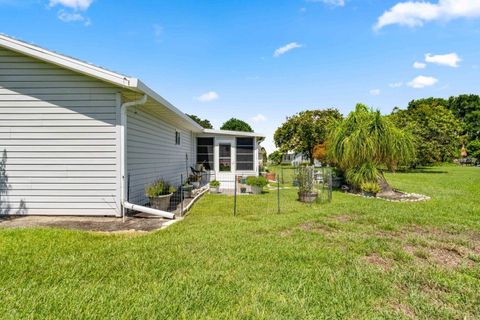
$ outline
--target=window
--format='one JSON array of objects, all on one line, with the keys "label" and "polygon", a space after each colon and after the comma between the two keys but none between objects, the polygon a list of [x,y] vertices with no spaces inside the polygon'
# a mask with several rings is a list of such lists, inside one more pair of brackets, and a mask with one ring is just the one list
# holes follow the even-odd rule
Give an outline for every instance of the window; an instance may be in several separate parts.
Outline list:
[{"label": "window", "polygon": [[180,132],[176,131],[175,132],[175,143],[176,145],[180,145],[181,143],[181,139]]},{"label": "window", "polygon": [[203,164],[206,170],[214,170],[214,138],[197,138],[197,164]]},{"label": "window", "polygon": [[219,147],[219,171],[224,172],[230,172],[231,170],[231,145],[229,144],[220,144]]},{"label": "window", "polygon": [[236,138],[236,170],[241,170],[250,171],[254,170],[254,138]]}]

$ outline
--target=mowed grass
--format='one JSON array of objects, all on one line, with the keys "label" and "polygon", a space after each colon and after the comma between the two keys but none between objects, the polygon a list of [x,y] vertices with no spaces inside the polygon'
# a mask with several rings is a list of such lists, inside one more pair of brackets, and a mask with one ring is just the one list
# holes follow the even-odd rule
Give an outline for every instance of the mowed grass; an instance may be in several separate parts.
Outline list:
[{"label": "mowed grass", "polygon": [[388,179],[396,188],[432,196],[432,201],[420,203],[392,203],[380,200],[362,198],[335,192],[331,204],[307,206],[294,201],[294,190],[284,190],[291,193],[288,209],[279,214],[259,207],[258,203],[273,201],[273,192],[253,198],[246,196],[241,199],[242,209],[236,217],[232,216],[232,197],[208,195],[199,202],[185,220],[164,230],[144,235],[109,235],[52,229],[0,230],[0,319],[51,319],[68,318],[109,319],[196,318],[225,319],[306,319],[337,318],[341,319],[400,318],[480,318],[480,168],[463,168],[448,166],[428,169],[413,173],[388,174]]}]

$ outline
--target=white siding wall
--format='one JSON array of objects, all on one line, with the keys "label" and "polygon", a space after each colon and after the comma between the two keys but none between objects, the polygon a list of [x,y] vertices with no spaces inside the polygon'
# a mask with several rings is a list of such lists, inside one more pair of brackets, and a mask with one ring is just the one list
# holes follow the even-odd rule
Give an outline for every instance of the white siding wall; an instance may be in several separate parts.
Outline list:
[{"label": "white siding wall", "polygon": [[117,147],[119,139],[117,97],[118,90],[107,84],[0,48],[0,214],[99,215],[115,215],[120,213],[119,204],[119,151]]},{"label": "white siding wall", "polygon": [[[184,130],[162,120],[162,116],[155,111],[159,106],[151,105],[149,106],[140,106],[130,108],[127,112],[127,172],[130,176],[129,197],[129,202],[137,204],[144,204],[149,201],[144,195],[144,187],[156,179],[161,178],[170,182],[176,187],[180,184],[181,174],[186,180],[187,170],[190,175],[190,166],[196,161],[193,157],[193,137],[192,132],[188,130]],[[175,130],[181,133],[181,144],[176,146],[175,142]],[[188,164],[186,161],[186,155],[188,155]]]}]

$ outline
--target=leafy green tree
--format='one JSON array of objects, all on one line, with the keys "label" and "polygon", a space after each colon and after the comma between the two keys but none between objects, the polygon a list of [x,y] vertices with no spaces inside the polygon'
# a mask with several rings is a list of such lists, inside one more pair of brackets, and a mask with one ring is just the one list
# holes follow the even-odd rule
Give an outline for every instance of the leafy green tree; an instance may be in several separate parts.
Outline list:
[{"label": "leafy green tree", "polygon": [[201,126],[204,128],[209,129],[213,129],[213,127],[210,121],[206,119],[203,119],[203,120],[197,116],[192,114],[187,114],[190,118],[196,122]]},{"label": "leafy green tree", "polygon": [[469,95],[460,95],[456,97],[450,97],[448,100],[447,108],[453,113],[456,118],[463,122],[464,126],[464,133],[467,137],[468,141],[471,141],[476,139],[480,139],[480,96],[471,94]]},{"label": "leafy green tree", "polygon": [[283,152],[287,152],[292,151],[296,153],[301,153],[309,159],[312,165],[314,161],[314,150],[316,146],[325,143],[329,131],[336,122],[342,119],[342,116],[337,109],[327,109],[323,110],[311,110],[303,111],[293,116],[289,117],[274,133],[274,141],[277,147]]},{"label": "leafy green tree", "polygon": [[221,130],[244,131],[242,132],[253,132],[253,131],[250,125],[244,121],[235,118],[231,118],[222,125]]},{"label": "leafy green tree", "polygon": [[413,166],[420,165],[429,165],[440,162],[445,162],[449,161],[457,155],[460,144],[460,140],[462,129],[462,125],[446,107],[446,101],[442,99],[437,99],[431,98],[412,101],[406,110],[395,109],[390,117],[393,122],[400,128],[406,128],[414,137],[416,153],[416,157],[412,163]]},{"label": "leafy green tree", "polygon": [[389,118],[381,115],[379,110],[375,111],[362,104],[357,104],[355,111],[351,112],[344,120],[340,122],[330,134],[327,144],[328,156],[344,172],[347,181],[353,188],[360,189],[363,183],[379,183],[383,191],[390,189],[382,173],[382,168],[387,168],[394,171],[399,164],[406,163],[412,159],[415,151],[412,136],[406,131],[397,128]]},{"label": "leafy green tree", "polygon": [[281,163],[283,159],[283,154],[281,151],[277,150],[273,152],[268,156],[268,158],[272,164],[277,165],[281,164]]},{"label": "leafy green tree", "polygon": [[474,140],[469,142],[466,148],[469,157],[473,157],[479,159],[480,159],[480,139],[478,140]]}]

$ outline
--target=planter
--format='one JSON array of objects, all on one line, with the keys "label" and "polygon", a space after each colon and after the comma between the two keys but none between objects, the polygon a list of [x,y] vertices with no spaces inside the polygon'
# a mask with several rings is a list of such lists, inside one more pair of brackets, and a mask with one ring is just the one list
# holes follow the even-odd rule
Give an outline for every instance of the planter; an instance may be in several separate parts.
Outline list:
[{"label": "planter", "polygon": [[219,193],[219,187],[210,187],[210,193],[214,193],[215,194]]},{"label": "planter", "polygon": [[166,211],[168,208],[170,204],[170,200],[173,194],[174,193],[169,194],[155,197],[149,197],[151,207],[158,210]]},{"label": "planter", "polygon": [[276,173],[266,173],[265,177],[266,177],[267,180],[272,181],[276,181]]},{"label": "planter", "polygon": [[363,194],[365,197],[376,197],[376,193],[370,192],[368,192],[364,191]]},{"label": "planter", "polygon": [[241,187],[240,190],[242,194],[246,193],[246,187]]},{"label": "planter", "polygon": [[299,201],[306,203],[311,203],[315,202],[318,196],[318,193],[314,192],[300,192],[298,193],[299,197]]},{"label": "planter", "polygon": [[344,182],[344,179],[341,177],[332,177],[332,188],[340,188]]},{"label": "planter", "polygon": [[251,190],[253,194],[261,194],[263,192],[263,188],[258,186],[251,186]]},{"label": "planter", "polygon": [[183,197],[186,198],[191,198],[192,196],[193,185],[184,185],[182,188],[183,193]]}]

